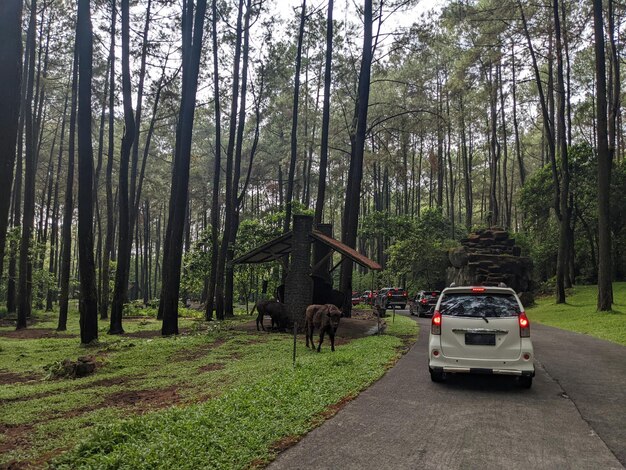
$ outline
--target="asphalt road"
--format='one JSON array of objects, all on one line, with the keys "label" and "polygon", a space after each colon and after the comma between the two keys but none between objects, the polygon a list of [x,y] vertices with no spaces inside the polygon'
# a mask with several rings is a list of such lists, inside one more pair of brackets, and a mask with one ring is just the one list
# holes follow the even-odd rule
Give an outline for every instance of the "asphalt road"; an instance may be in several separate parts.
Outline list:
[{"label": "asphalt road", "polygon": [[311,432],[293,447],[284,452],[270,465],[269,469],[488,469],[616,469],[626,464],[626,347],[544,326],[532,324],[532,334],[536,358],[536,376],[531,390],[519,389],[513,378],[494,376],[453,376],[444,384],[431,383],[427,366],[427,342],[430,319],[420,319],[421,328],[418,340],[408,353],[380,380],[323,425]]}]

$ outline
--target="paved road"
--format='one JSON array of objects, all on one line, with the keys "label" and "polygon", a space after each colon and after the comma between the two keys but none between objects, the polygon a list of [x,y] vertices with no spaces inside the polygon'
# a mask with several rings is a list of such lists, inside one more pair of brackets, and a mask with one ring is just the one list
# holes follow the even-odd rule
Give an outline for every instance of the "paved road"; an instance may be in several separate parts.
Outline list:
[{"label": "paved road", "polygon": [[269,469],[436,469],[489,469],[620,469],[626,462],[626,347],[540,325],[533,325],[537,373],[531,390],[520,390],[511,378],[463,376],[449,378],[445,384],[432,383],[428,374],[426,349],[429,320],[420,319],[421,329],[418,341],[393,369],[330,420],[311,432],[299,443],[279,456]]}]

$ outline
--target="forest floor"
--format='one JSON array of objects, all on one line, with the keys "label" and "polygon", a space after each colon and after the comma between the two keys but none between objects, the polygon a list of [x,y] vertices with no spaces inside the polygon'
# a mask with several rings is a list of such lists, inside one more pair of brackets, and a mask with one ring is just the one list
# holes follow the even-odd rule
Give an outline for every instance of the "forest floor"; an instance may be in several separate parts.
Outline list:
[{"label": "forest floor", "polygon": [[[16,332],[12,321],[0,319],[0,468],[41,468],[51,465],[58,468],[246,468],[264,465],[280,451],[298,441],[303,434],[337,412],[343,405],[384,374],[416,338],[417,326],[411,319],[396,318],[383,335],[360,338],[340,338],[334,354],[327,339],[320,355],[306,348],[303,334],[298,336],[296,368],[292,364],[293,337],[287,334],[258,332],[249,327],[253,317],[239,316],[224,322],[206,322],[196,318],[180,318],[180,335],[166,338],[160,337],[160,322],[153,318],[135,315],[124,319],[125,335],[107,336],[108,321],[100,321],[100,341],[92,346],[79,346],[78,314],[71,311],[67,332],[55,332],[57,313],[36,313],[28,329]],[[55,375],[64,359],[74,360],[86,356],[97,364],[95,372],[84,378],[60,378]]]},{"label": "forest floor", "polygon": [[592,336],[614,342],[619,344],[626,345],[626,282],[617,282],[613,284],[614,304],[612,312],[596,312],[597,298],[597,286],[593,285],[587,286],[577,286],[569,290],[565,304],[555,304],[554,296],[540,298],[536,300],[537,305],[527,311],[530,319],[544,324]]}]

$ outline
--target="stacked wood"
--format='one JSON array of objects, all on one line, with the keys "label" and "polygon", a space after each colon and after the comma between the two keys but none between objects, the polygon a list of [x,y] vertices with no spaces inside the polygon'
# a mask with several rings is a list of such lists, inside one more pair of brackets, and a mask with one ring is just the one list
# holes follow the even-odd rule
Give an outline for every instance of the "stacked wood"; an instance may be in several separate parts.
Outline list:
[{"label": "stacked wood", "polygon": [[448,282],[458,285],[474,285],[497,286],[503,283],[520,293],[524,303],[532,303],[534,298],[532,293],[534,288],[532,277],[533,266],[530,258],[521,256],[521,248],[515,245],[515,240],[509,237],[508,232],[498,227],[478,231],[461,240],[462,246],[449,251]]}]

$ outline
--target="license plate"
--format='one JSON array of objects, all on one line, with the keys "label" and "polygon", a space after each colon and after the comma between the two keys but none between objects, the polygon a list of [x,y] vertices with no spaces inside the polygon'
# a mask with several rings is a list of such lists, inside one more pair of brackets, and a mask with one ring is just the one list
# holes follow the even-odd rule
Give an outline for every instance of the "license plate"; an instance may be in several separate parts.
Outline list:
[{"label": "license plate", "polygon": [[482,345],[495,346],[496,343],[495,334],[489,333],[465,333],[465,345]]}]

